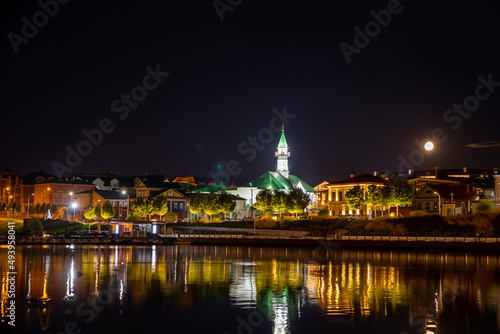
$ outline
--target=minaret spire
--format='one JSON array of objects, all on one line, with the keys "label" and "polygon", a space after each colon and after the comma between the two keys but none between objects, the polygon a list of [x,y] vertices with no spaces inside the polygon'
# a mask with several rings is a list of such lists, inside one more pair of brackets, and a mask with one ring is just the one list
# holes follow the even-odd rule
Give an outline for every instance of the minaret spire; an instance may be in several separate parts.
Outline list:
[{"label": "minaret spire", "polygon": [[287,178],[289,177],[288,162],[288,157],[290,156],[290,152],[288,150],[288,144],[287,144],[284,132],[284,125],[282,122],[282,132],[275,156],[277,157],[277,172],[281,174],[285,177]]}]

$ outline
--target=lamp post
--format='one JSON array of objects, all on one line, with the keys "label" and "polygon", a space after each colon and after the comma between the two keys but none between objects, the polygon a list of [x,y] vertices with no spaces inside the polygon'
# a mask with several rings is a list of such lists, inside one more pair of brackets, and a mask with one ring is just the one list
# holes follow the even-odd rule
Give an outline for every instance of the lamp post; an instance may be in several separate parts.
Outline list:
[{"label": "lamp post", "polygon": [[[127,194],[127,216],[128,216],[130,207],[129,194],[129,193],[124,190],[123,189],[122,194]],[[122,214],[122,218],[123,220],[123,216]]]},{"label": "lamp post", "polygon": [[30,203],[29,198],[30,196],[34,196],[34,193],[33,193],[29,195],[28,196],[28,200],[27,213],[27,217],[29,220],[29,215]]},{"label": "lamp post", "polygon": [[439,199],[438,207],[439,211],[439,215],[441,215],[441,197],[438,192],[434,192],[434,194],[438,195]]},{"label": "lamp post", "polygon": [[71,205],[71,206],[74,210],[74,231],[76,228],[76,211],[77,203],[75,202],[74,201]]}]

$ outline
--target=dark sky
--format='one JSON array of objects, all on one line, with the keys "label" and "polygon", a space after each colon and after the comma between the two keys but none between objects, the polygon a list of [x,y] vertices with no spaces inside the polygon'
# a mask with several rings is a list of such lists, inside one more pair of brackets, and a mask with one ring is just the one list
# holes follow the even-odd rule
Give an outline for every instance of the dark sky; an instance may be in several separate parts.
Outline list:
[{"label": "dark sky", "polygon": [[[0,136],[1,150],[0,163],[21,174],[41,169],[54,174],[53,161],[66,165],[67,146],[74,149],[85,137],[81,131],[97,128],[102,120],[109,119],[114,129],[71,170],[78,172],[114,171],[119,174],[161,173],[170,176],[183,174],[206,175],[216,166],[234,160],[242,168],[238,175],[252,179],[267,171],[276,169],[275,151],[279,133],[249,162],[250,153],[240,154],[237,148],[248,149],[248,136],[268,136],[274,108],[297,116],[286,125],[286,136],[291,149],[290,171],[313,185],[325,180],[344,178],[351,172],[397,171],[401,158],[413,159],[416,169],[472,167],[491,168],[500,166],[500,147],[472,148],[467,144],[500,141],[500,87],[481,88],[480,94],[490,93],[465,118],[451,112],[447,123],[443,118],[448,109],[467,100],[473,105],[479,76],[500,83],[500,0],[453,1],[407,0],[402,2],[388,24],[373,33],[368,44],[352,55],[349,64],[339,45],[344,42],[354,46],[355,26],[365,31],[365,25],[374,19],[370,11],[378,12],[392,5],[390,1],[369,1],[321,2],[244,0],[224,13],[222,22],[211,1],[73,1],[59,6],[59,11],[44,23],[40,5],[34,1],[2,1],[1,85],[0,106],[2,112]],[[154,70],[158,64],[160,71],[171,73],[125,116],[125,103],[118,101],[114,113],[111,103],[143,83],[147,66]],[[418,155],[415,140],[425,141],[436,128],[441,128],[446,138],[431,155]],[[37,34],[17,43],[17,54],[9,38],[15,35],[22,37],[23,17],[32,23],[34,14],[41,22]]]}]

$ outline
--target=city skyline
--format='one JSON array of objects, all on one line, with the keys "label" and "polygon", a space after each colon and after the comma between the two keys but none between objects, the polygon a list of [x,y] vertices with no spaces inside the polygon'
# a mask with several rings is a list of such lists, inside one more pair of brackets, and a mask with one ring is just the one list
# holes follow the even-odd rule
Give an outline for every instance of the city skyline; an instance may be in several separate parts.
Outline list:
[{"label": "city skyline", "polygon": [[[0,102],[3,111],[2,165],[21,175],[41,168],[51,174],[105,170],[127,175],[155,174],[208,176],[235,160],[241,169],[238,175],[253,180],[265,171],[274,169],[274,152],[284,122],[292,155],[289,161],[290,170],[313,185],[328,180],[345,178],[350,172],[393,172],[410,167],[422,170],[435,168],[492,168],[499,167],[497,134],[500,75],[493,37],[499,26],[500,2],[484,1],[467,5],[448,2],[433,4],[432,10],[424,3],[391,1],[344,4],[332,10],[326,7],[307,8],[288,3],[211,2],[187,5],[147,2],[140,5],[119,3],[119,7],[85,5],[75,2],[43,2],[4,4],[2,53],[6,55]],[[66,160],[70,150],[85,152],[69,166]],[[436,145],[433,153],[424,153],[423,143],[432,139]]]}]

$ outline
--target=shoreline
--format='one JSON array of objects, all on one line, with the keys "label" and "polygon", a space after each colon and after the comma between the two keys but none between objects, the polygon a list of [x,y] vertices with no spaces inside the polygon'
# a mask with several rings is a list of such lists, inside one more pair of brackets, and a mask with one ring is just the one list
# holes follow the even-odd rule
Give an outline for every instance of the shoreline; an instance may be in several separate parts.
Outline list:
[{"label": "shoreline", "polygon": [[379,240],[348,240],[325,238],[247,238],[230,237],[228,238],[188,237],[177,237],[156,238],[155,239],[145,238],[115,239],[79,239],[18,241],[16,245],[125,245],[220,245],[243,246],[269,246],[292,247],[312,247],[335,248],[366,248],[371,249],[375,248],[384,249],[436,249],[470,251],[500,251],[500,242],[472,241],[433,241]]}]

